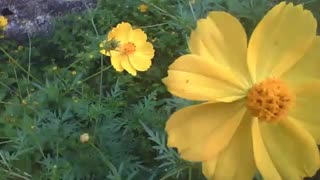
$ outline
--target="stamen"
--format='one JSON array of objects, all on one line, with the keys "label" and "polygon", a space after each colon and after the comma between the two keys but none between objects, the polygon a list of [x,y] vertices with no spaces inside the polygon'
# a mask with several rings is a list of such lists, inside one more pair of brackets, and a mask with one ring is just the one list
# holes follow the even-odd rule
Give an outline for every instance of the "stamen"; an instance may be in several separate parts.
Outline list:
[{"label": "stamen", "polygon": [[119,48],[120,52],[125,53],[123,54],[129,55],[135,52],[136,48],[135,44],[131,42],[127,42],[129,43],[124,44]]},{"label": "stamen", "polygon": [[286,118],[289,110],[293,106],[294,96],[288,88],[284,82],[279,79],[274,78],[270,78],[265,80],[260,83],[253,86],[250,90],[247,97],[247,107],[251,112],[253,116],[258,117],[258,119],[268,122],[276,122]]}]

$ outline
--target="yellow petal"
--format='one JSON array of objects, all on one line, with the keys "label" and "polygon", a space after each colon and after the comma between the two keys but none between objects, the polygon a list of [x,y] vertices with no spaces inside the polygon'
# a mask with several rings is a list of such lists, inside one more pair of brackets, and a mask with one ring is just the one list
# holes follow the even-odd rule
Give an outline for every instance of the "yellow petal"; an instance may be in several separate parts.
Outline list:
[{"label": "yellow petal", "polygon": [[296,95],[295,105],[289,115],[298,121],[299,125],[300,124],[312,134],[318,144],[320,144],[320,122],[319,117],[315,113],[320,105],[320,81],[320,73],[319,69],[320,65],[320,37],[317,37],[314,41],[313,45],[308,51],[296,64],[296,65],[281,77],[290,87]]},{"label": "yellow petal", "polygon": [[189,43],[189,47],[192,54],[200,55],[206,57],[208,61],[213,61],[230,69],[237,76],[239,80],[246,85],[248,85],[249,75],[246,62],[247,44],[247,39],[246,34],[242,26],[238,20],[229,14],[224,12],[211,12],[206,19],[202,19],[198,21],[196,30],[192,32]]},{"label": "yellow petal", "polygon": [[147,56],[140,53],[134,53],[134,54],[129,56],[129,60],[131,64],[136,70],[141,71],[145,71],[150,68],[151,64],[151,59]]},{"label": "yellow petal", "polygon": [[302,127],[290,118],[288,118],[275,124],[260,122],[256,119],[254,120],[252,128],[254,156],[258,168],[264,179],[269,180],[300,180],[304,177],[314,175],[318,169],[320,165],[319,151],[313,137]]},{"label": "yellow petal", "polygon": [[136,45],[135,43],[136,47],[136,52],[134,52],[145,56],[150,59],[152,59],[154,57],[154,53],[155,51],[152,44],[148,42],[146,42]]},{"label": "yellow petal", "polygon": [[120,43],[127,43],[129,41],[129,37],[132,30],[132,28],[130,24],[125,22],[121,22],[123,23],[120,23],[108,33],[108,41],[114,39],[118,41],[120,41]]},{"label": "yellow petal", "polygon": [[254,162],[252,145],[251,130],[250,132],[251,124],[251,119],[249,114],[248,113],[241,123],[229,144],[221,153],[214,158],[210,160],[203,162],[203,172],[206,177],[210,180],[251,180],[255,174],[256,168]]},{"label": "yellow petal", "polygon": [[228,69],[213,62],[208,61],[203,57],[198,56],[194,55],[185,55],[175,60],[176,61],[169,66],[168,75],[163,81],[166,85],[169,92],[177,96],[188,99],[192,100],[205,101],[223,101],[228,102],[236,100],[245,96],[246,92],[246,87],[241,85],[238,80]]},{"label": "yellow petal", "polygon": [[111,56],[110,60],[111,58],[111,63],[115,70],[121,72],[125,69],[123,68],[121,62],[124,61],[122,60],[127,58],[127,57],[117,51],[110,51]]},{"label": "yellow petal", "polygon": [[318,144],[320,144],[320,119],[317,113],[315,113],[319,111],[320,103],[320,80],[316,81],[314,80],[310,80],[310,82],[305,84],[301,83],[296,85],[293,89],[296,95],[295,105],[289,115],[308,131],[313,136],[317,143]]},{"label": "yellow petal", "polygon": [[176,112],[171,116],[166,125],[166,130],[168,134],[168,145],[172,147],[177,147],[180,153],[183,158],[192,161],[200,161],[209,159],[213,157],[223,149],[229,142],[240,123],[245,113],[244,100],[231,103],[205,103],[184,108]]},{"label": "yellow petal", "polygon": [[141,46],[142,45],[147,41],[147,35],[140,29],[135,29],[133,30],[132,30],[130,34],[129,41],[133,43],[137,46]]},{"label": "yellow petal", "polygon": [[273,162],[266,147],[262,138],[258,120],[256,117],[253,122],[252,128],[252,132],[253,144],[255,161],[256,165],[263,177],[267,180],[282,180],[280,175],[273,163]]},{"label": "yellow petal", "polygon": [[148,42],[144,42],[137,45],[135,43],[136,47],[136,51],[131,55],[129,55],[129,58],[130,62],[135,69],[139,71],[145,71],[150,68],[152,62],[151,61],[154,55],[154,50],[152,44]]},{"label": "yellow petal", "polygon": [[248,65],[251,76],[254,82],[258,82],[270,76],[280,76],[292,67],[304,54],[311,44],[316,34],[317,23],[311,12],[303,9],[302,5],[294,6],[292,3],[288,4],[282,2],[270,10],[260,22],[254,31],[251,37],[248,48]]},{"label": "yellow petal", "polygon": [[320,38],[319,36],[314,39],[312,46],[311,44],[311,46],[301,59],[288,71],[284,74],[283,74],[281,78],[286,81],[289,85],[297,87],[301,87],[301,83],[305,83],[309,80],[312,81],[315,79],[320,79],[320,69],[319,71],[320,63]]},{"label": "yellow petal", "polygon": [[129,57],[126,55],[122,55],[121,62],[121,66],[130,74],[134,76],[136,76],[137,72],[136,70],[132,65],[129,60]]}]

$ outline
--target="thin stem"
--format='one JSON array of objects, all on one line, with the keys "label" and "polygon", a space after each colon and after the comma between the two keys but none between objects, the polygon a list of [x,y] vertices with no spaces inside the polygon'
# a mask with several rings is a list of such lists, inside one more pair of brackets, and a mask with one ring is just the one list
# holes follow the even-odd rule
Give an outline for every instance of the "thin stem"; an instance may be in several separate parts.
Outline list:
[{"label": "thin stem", "polygon": [[144,29],[149,28],[156,27],[168,24],[169,23],[161,23],[159,24],[150,25],[144,26],[140,26],[136,28]]},{"label": "thin stem", "polygon": [[93,16],[91,19],[91,23],[95,31],[97,38],[99,38],[99,34],[95,24],[94,21]]},{"label": "thin stem", "polygon": [[28,85],[30,82],[30,77],[31,65],[31,61],[32,47],[32,43],[31,38],[29,32],[28,34],[29,48],[28,63],[28,77],[27,75]]},{"label": "thin stem", "polygon": [[59,143],[57,143],[56,148],[56,163],[58,163],[59,153]]},{"label": "thin stem", "polygon": [[147,4],[150,4],[151,5],[155,8],[162,14],[166,16],[171,17],[173,19],[178,21],[178,18],[173,15],[170,14],[164,10],[152,3],[148,2],[144,0],[141,1]]},{"label": "thin stem", "polygon": [[6,139],[15,138],[13,137],[6,137],[0,136],[0,139]]},{"label": "thin stem", "polygon": [[192,180],[192,167],[189,167],[188,180]]},{"label": "thin stem", "polygon": [[103,61],[103,57],[101,54],[100,63],[100,67],[101,65],[100,72],[100,76],[99,91],[99,103],[101,103],[102,95],[103,95],[102,90],[103,92],[102,88],[103,80],[103,69],[104,65]]},{"label": "thin stem", "polygon": [[13,63],[20,69],[27,74],[33,79],[36,81],[37,81],[37,83],[41,84],[41,81],[40,81],[36,78],[24,68],[11,56],[1,47],[0,48],[0,49]]},{"label": "thin stem", "polygon": [[100,73],[105,71],[109,69],[112,65],[108,65],[110,66],[106,67],[98,72],[92,75],[91,75],[88,77],[80,81],[83,82],[84,82],[94,77],[95,76],[99,75]]},{"label": "thin stem", "polygon": [[95,24],[94,21],[92,14],[92,12],[88,6],[86,2],[84,2],[84,4],[89,12],[89,14],[91,17],[91,23],[94,29],[98,39],[99,35],[99,34]]},{"label": "thin stem", "polygon": [[[46,158],[44,154],[43,150],[40,144],[37,142],[37,144],[39,148],[39,150],[44,159]],[[37,139],[36,138],[36,140],[37,140]]]},{"label": "thin stem", "polygon": [[0,101],[0,104],[5,104],[10,105],[14,103],[8,102],[6,102]]},{"label": "thin stem", "polygon": [[315,2],[317,0],[309,0],[311,1],[303,2],[301,3],[306,4],[307,4]]},{"label": "thin stem", "polygon": [[81,59],[79,59],[75,61],[65,68],[69,69],[74,65],[83,60]]},{"label": "thin stem", "polygon": [[104,162],[107,166],[112,172],[115,177],[116,180],[121,180],[121,178],[117,171],[116,167],[108,160],[100,150],[100,149],[95,146],[94,144],[90,143],[91,146],[99,153],[102,158]]},{"label": "thin stem", "polygon": [[190,1],[189,2],[189,6],[192,14],[195,21],[197,21],[197,19],[194,12],[193,7]]},{"label": "thin stem", "polygon": [[[103,67],[104,69],[103,57],[104,56],[100,55],[100,75],[99,92],[99,103],[101,103],[102,96],[103,94],[102,92],[103,88],[102,90],[103,78]],[[94,30],[96,34],[96,38],[98,39],[99,37],[99,33],[95,24],[94,19],[94,15],[93,17],[92,12],[86,3],[84,1],[84,3],[86,7],[89,12],[90,17],[91,16],[90,20]]]},{"label": "thin stem", "polygon": [[4,171],[2,172],[9,174],[11,176],[19,178],[26,180],[32,180],[27,177],[21,175],[14,172],[9,171],[4,169],[0,169],[0,171]]},{"label": "thin stem", "polygon": [[1,140],[0,145],[2,144],[11,143],[9,142],[14,142],[14,140],[9,140],[7,141],[2,141]]},{"label": "thin stem", "polygon": [[[165,16],[167,16],[178,22],[181,22],[181,20],[177,17],[169,13],[163,9],[154,4],[149,2],[145,0],[140,0],[143,2],[147,4],[149,4],[155,8],[157,10],[158,10],[159,13]],[[191,29],[193,28],[189,25],[186,25],[187,28]]]},{"label": "thin stem", "polygon": [[17,72],[16,73],[16,69],[14,66],[13,68],[16,80],[16,81],[18,87],[19,97],[23,98],[22,97],[22,94],[20,86],[18,79]]},{"label": "thin stem", "polygon": [[0,84],[6,88],[11,91],[12,89],[8,86],[0,81]]}]

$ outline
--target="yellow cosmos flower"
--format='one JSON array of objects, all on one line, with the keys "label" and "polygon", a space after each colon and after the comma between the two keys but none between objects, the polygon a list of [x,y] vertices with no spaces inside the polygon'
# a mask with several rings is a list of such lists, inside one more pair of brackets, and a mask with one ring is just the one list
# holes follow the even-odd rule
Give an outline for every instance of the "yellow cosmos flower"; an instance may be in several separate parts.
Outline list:
[{"label": "yellow cosmos flower", "polygon": [[297,180],[307,176],[313,176],[320,166],[319,152],[317,146],[320,142],[320,116],[316,113],[320,105],[320,37],[316,35],[317,23],[311,12],[303,9],[302,5],[296,6],[282,2],[269,11],[257,26],[250,39],[248,45],[245,31],[237,19],[225,12],[211,12],[206,19],[199,20],[196,28],[191,34],[189,42],[190,54],[180,57],[169,67],[168,76],[163,80],[170,92],[175,95],[187,99],[206,102],[184,108],[176,112],[171,116],[166,125],[169,146],[176,147],[183,158],[190,161],[203,161],[203,172],[208,179],[221,180],[251,180],[257,169],[265,180]]},{"label": "yellow cosmos flower", "polygon": [[146,4],[142,4],[138,6],[138,10],[143,13],[147,11],[148,10],[148,6]]},{"label": "yellow cosmos flower", "polygon": [[3,16],[0,16],[0,29],[5,29],[6,25],[7,27],[8,22],[7,18]]},{"label": "yellow cosmos flower", "polygon": [[154,56],[154,52],[153,45],[147,41],[147,35],[140,29],[133,29],[129,23],[123,23],[119,24],[108,33],[107,41],[114,41],[118,42],[117,47],[113,50],[108,51],[104,49],[100,51],[103,55],[111,56],[111,64],[117,71],[121,72],[125,70],[129,73],[134,76],[137,74],[137,71],[145,71],[149,69],[151,65],[151,60]]}]

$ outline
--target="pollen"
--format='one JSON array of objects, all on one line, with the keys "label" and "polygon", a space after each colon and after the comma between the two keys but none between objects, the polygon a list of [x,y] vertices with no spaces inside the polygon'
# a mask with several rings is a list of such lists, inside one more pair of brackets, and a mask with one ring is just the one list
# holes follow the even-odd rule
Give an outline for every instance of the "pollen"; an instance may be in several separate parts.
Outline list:
[{"label": "pollen", "polygon": [[284,82],[279,79],[273,78],[269,78],[259,83],[254,85],[249,91],[247,98],[247,108],[251,111],[252,115],[256,117],[260,120],[268,122],[277,122],[281,120],[286,119],[288,113],[294,102],[294,95],[287,86]]},{"label": "pollen", "polygon": [[130,42],[129,42],[125,44],[120,47],[120,51],[125,54],[128,55],[132,54],[136,51],[136,47],[134,43]]}]

